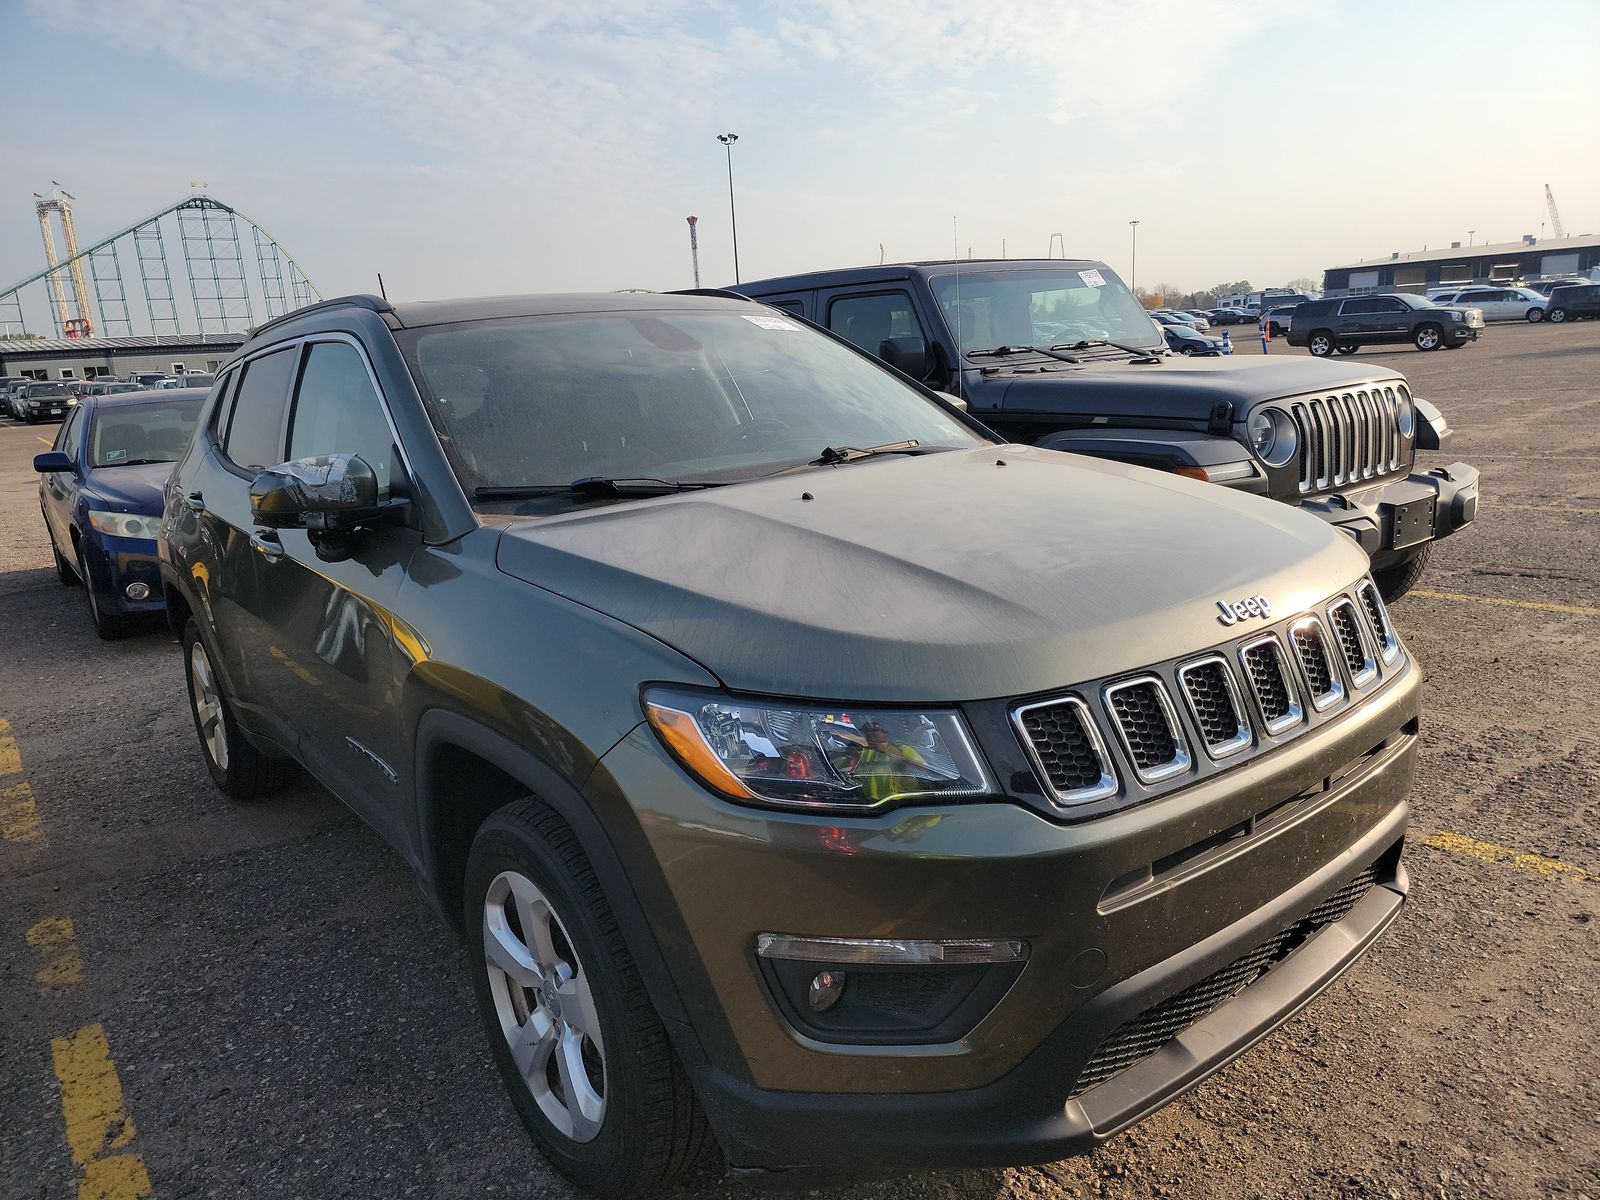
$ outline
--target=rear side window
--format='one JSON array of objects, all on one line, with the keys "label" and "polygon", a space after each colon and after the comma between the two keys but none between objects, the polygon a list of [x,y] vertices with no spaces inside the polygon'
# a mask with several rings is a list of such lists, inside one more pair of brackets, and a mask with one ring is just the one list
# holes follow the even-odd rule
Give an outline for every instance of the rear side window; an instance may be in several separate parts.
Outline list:
[{"label": "rear side window", "polygon": [[388,497],[395,453],[394,440],[379,395],[373,386],[364,360],[356,349],[343,341],[312,344],[302,371],[293,414],[289,446],[289,459],[341,453],[358,454],[373,468],[378,480],[380,497]]},{"label": "rear side window", "polygon": [[224,450],[226,457],[239,467],[260,471],[282,462],[282,435],[290,382],[298,347],[291,347],[255,358],[245,364],[227,429]]}]

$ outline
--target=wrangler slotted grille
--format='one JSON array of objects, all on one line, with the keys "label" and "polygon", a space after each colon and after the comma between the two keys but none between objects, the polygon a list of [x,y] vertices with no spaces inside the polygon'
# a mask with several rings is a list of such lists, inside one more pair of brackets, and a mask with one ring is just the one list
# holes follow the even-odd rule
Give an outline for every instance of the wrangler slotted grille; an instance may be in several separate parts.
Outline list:
[{"label": "wrangler slotted grille", "polygon": [[1234,753],[1248,745],[1251,739],[1250,724],[1226,661],[1218,655],[1181,666],[1178,672],[1185,698],[1200,730],[1207,751],[1215,758]]},{"label": "wrangler slotted grille", "polygon": [[1325,490],[1386,475],[1402,467],[1403,440],[1394,417],[1395,388],[1390,386],[1294,401],[1288,407],[1299,437],[1300,491],[1307,492]]},{"label": "wrangler slotted grille", "polygon": [[1247,646],[1241,652],[1241,660],[1268,731],[1275,734],[1298,723],[1301,715],[1296,690],[1277,638],[1269,636]]},{"label": "wrangler slotted grille", "polygon": [[1068,697],[1018,709],[1014,717],[1031,757],[1058,801],[1081,802],[1115,790],[1116,783],[1091,717],[1083,701]]},{"label": "wrangler slotted grille", "polygon": [[1347,915],[1376,882],[1378,869],[1373,865],[1310,911],[1307,915],[1230,964],[1119,1026],[1101,1043],[1080,1074],[1069,1097],[1074,1098],[1161,1049],[1176,1036],[1260,979],[1312,936]]},{"label": "wrangler slotted grille", "polygon": [[1312,705],[1320,710],[1331,706],[1343,696],[1343,684],[1336,665],[1330,656],[1322,623],[1315,618],[1308,618],[1294,624],[1290,632],[1291,642],[1305,679]]},{"label": "wrangler slotted grille", "polygon": [[1377,669],[1376,662],[1368,648],[1369,642],[1363,632],[1361,620],[1354,603],[1348,600],[1340,600],[1328,609],[1328,613],[1333,632],[1353,684],[1360,688],[1376,676]]},{"label": "wrangler slotted grille", "polygon": [[1186,769],[1189,761],[1184,739],[1163,684],[1156,677],[1143,677],[1105,688],[1105,698],[1124,746],[1140,778],[1146,782],[1162,779]]}]

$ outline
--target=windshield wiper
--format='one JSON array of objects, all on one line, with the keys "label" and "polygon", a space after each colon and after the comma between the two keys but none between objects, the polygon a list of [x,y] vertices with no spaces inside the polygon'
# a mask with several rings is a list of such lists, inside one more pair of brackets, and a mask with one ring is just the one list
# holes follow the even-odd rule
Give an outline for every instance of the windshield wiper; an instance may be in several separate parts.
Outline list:
[{"label": "windshield wiper", "polygon": [[137,458],[102,464],[104,466],[119,467],[123,466],[167,464],[172,463],[176,460],[151,459],[147,458]]},{"label": "windshield wiper", "polygon": [[1052,347],[1051,350],[1078,350],[1102,345],[1121,350],[1134,356],[1137,360],[1155,362],[1161,362],[1160,356],[1150,349],[1132,346],[1106,339],[1088,339]]},{"label": "windshield wiper", "polygon": [[896,454],[920,455],[935,452],[933,447],[923,448],[917,439],[908,439],[901,441],[862,448],[846,446],[826,446],[816,458],[779,469],[762,478],[775,477],[819,467],[839,465],[862,460],[881,455]]},{"label": "windshield wiper", "polygon": [[1027,345],[1004,345],[995,348],[967,351],[967,357],[971,358],[1004,356],[1027,353],[1034,353],[1044,355],[1078,366],[1082,360],[1057,352],[1057,348],[1044,348]]},{"label": "windshield wiper", "polygon": [[675,481],[649,477],[596,477],[579,478],[567,484],[495,486],[474,488],[474,498],[481,500],[507,500],[559,495],[592,496],[638,496],[661,495],[723,486],[727,481]]}]

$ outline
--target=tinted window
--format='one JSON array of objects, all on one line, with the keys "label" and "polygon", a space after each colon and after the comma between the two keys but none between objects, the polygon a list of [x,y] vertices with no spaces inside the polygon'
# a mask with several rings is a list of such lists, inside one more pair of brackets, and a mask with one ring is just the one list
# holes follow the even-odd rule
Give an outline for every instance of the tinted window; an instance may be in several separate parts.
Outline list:
[{"label": "tinted window", "polygon": [[247,469],[262,470],[282,462],[282,432],[291,376],[298,348],[291,347],[253,359],[245,365],[227,431],[225,453],[232,462]]},{"label": "tinted window", "polygon": [[1381,311],[1380,302],[1376,299],[1357,299],[1345,301],[1341,310],[1341,315],[1350,316],[1368,315]]},{"label": "tinted window", "polygon": [[829,306],[829,328],[859,348],[878,356],[883,342],[896,338],[921,338],[923,334],[908,295],[900,292],[852,297],[835,300]]},{"label": "tinted window", "polygon": [[80,408],[73,411],[68,418],[57,444],[57,448],[76,461],[82,442],[83,410]]},{"label": "tinted window", "polygon": [[379,397],[370,380],[364,359],[352,346],[341,342],[325,342],[312,345],[302,370],[293,413],[288,456],[292,459],[339,453],[358,453],[376,472],[381,497],[388,494],[395,454],[392,435]]}]

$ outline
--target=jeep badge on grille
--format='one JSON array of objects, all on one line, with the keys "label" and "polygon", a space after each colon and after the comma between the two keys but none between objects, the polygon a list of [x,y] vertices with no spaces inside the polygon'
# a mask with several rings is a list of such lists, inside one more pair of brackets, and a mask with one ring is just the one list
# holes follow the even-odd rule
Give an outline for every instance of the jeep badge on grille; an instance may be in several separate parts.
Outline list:
[{"label": "jeep badge on grille", "polygon": [[1234,602],[1218,601],[1217,606],[1220,611],[1218,621],[1225,626],[1230,626],[1248,618],[1265,618],[1271,616],[1271,609],[1268,600],[1262,595],[1258,594]]}]

